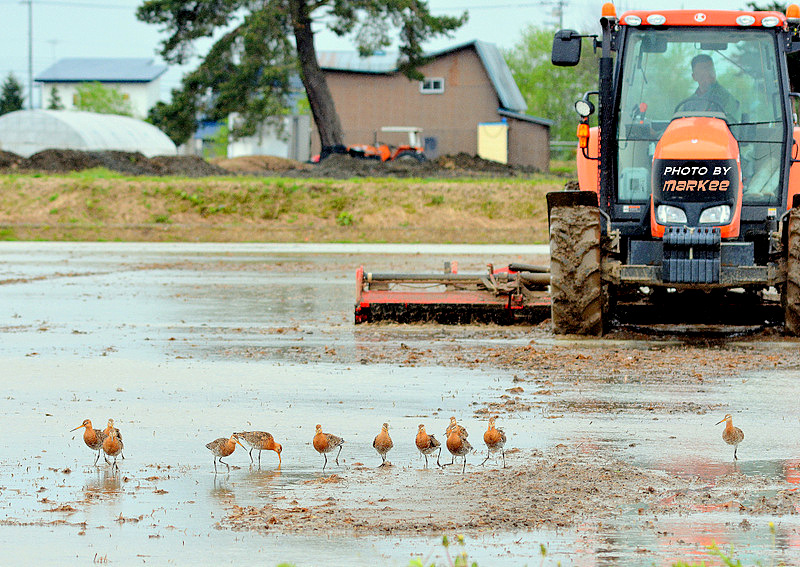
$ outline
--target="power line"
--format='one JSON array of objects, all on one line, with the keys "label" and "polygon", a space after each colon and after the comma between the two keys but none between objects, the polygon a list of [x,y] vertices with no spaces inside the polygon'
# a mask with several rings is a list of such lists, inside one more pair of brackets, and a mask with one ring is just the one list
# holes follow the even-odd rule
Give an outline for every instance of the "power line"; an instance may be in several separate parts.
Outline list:
[{"label": "power line", "polygon": [[[53,0],[33,0],[34,5],[42,5],[66,7],[91,8],[110,9],[125,10],[132,11],[137,9],[136,5],[126,5],[102,3],[82,2],[70,0],[62,1],[64,2]],[[0,3],[5,4],[19,4],[20,0],[5,0]],[[24,0],[23,3],[28,4],[27,0]]]},{"label": "power line", "polygon": [[542,8],[542,2],[525,2],[527,3],[509,4],[498,4],[478,6],[460,6],[441,8],[432,8],[431,11],[442,11],[487,10],[500,9],[523,8]]}]

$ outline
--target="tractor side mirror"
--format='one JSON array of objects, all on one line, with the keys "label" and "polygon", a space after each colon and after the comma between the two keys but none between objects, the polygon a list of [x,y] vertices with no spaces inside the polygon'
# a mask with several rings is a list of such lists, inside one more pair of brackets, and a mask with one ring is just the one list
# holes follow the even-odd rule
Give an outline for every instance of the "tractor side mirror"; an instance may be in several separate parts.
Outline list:
[{"label": "tractor side mirror", "polygon": [[578,64],[580,60],[582,39],[579,33],[573,30],[564,29],[566,30],[559,30],[554,36],[551,59],[553,65],[560,66],[574,66]]}]

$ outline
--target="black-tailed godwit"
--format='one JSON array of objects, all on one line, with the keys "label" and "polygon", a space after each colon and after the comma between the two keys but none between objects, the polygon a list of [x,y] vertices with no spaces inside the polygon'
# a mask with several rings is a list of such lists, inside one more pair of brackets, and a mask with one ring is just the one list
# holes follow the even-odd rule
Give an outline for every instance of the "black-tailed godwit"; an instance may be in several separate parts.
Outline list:
[{"label": "black-tailed godwit", "polygon": [[434,435],[429,435],[426,433],[424,424],[420,424],[419,427],[415,442],[418,449],[425,458],[425,467],[428,468],[428,455],[429,455],[438,450],[437,459],[437,466],[441,466],[439,461],[441,450],[441,443],[435,439]]},{"label": "black-tailed godwit", "polygon": [[724,418],[715,425],[725,422],[726,424],[722,434],[722,437],[725,442],[730,445],[734,445],[734,460],[738,460],[737,453],[738,445],[744,439],[744,435],[741,429],[732,425],[732,418],[731,414],[726,414]]},{"label": "black-tailed godwit", "polygon": [[275,451],[279,459],[279,469],[281,466],[281,457],[282,445],[275,442],[274,438],[270,433],[263,431],[248,431],[244,432],[235,433],[236,437],[242,440],[251,447],[249,453],[252,464],[254,461],[252,455],[254,449],[258,449],[258,462],[260,467],[261,452],[264,450],[270,450]]},{"label": "black-tailed godwit", "polygon": [[452,428],[446,441],[446,446],[453,456],[453,461],[449,464],[453,464],[455,457],[463,457],[462,475],[465,470],[466,460],[467,454],[472,450],[472,446],[467,440],[461,436],[457,427]]},{"label": "black-tailed godwit", "polygon": [[207,444],[206,447],[211,451],[214,456],[214,463],[215,475],[217,472],[217,459],[221,463],[226,465],[228,473],[230,470],[230,465],[221,459],[230,455],[234,452],[236,444],[238,444],[246,450],[246,449],[237,438],[236,434],[232,434],[230,438],[219,438]]},{"label": "black-tailed godwit", "polygon": [[316,424],[316,433],[313,439],[313,445],[316,451],[323,455],[325,459],[323,467],[323,472],[327,464],[327,458],[326,453],[333,451],[337,446],[339,449],[335,461],[338,466],[338,460],[344,441],[341,437],[328,433],[323,433],[321,424]]},{"label": "black-tailed godwit", "polygon": [[389,428],[388,423],[383,423],[380,433],[374,438],[373,447],[378,452],[382,459],[381,467],[386,464],[386,454],[393,448],[393,443],[388,431]]},{"label": "black-tailed godwit", "polygon": [[503,430],[495,428],[495,421],[498,417],[497,415],[490,417],[488,427],[483,437],[488,449],[487,457],[483,460],[482,466],[488,460],[493,452],[500,451],[503,459],[503,468],[506,468],[504,456],[504,446],[506,442],[506,436]]},{"label": "black-tailed godwit", "polygon": [[117,467],[117,456],[123,451],[123,443],[117,436],[116,429],[112,427],[109,431],[109,435],[103,440],[102,449],[106,456],[105,459],[107,463],[109,462],[107,456],[113,457],[114,461],[112,465],[112,469]]},{"label": "black-tailed godwit", "polygon": [[93,429],[91,420],[85,419],[82,424],[71,430],[71,432],[84,427],[83,438],[86,445],[91,449],[97,451],[97,455],[93,464],[96,465],[102,450],[102,443],[106,436],[100,429]]}]

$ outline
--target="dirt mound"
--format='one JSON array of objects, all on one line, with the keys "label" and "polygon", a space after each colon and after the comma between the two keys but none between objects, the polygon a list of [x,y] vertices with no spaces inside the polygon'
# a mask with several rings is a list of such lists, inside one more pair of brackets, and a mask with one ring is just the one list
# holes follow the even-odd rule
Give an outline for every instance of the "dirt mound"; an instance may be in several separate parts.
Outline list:
[{"label": "dirt mound", "polygon": [[161,169],[161,175],[170,175],[194,177],[199,177],[225,175],[230,175],[230,172],[222,168],[212,164],[201,158],[196,156],[156,156],[150,159],[150,162]]},{"label": "dirt mound", "polygon": [[0,169],[16,169],[25,168],[27,160],[19,155],[13,153],[0,150]]},{"label": "dirt mound", "polygon": [[432,161],[436,166],[448,170],[463,170],[494,173],[511,174],[515,168],[506,164],[488,160],[462,152],[452,155],[442,156]]},{"label": "dirt mound", "polygon": [[37,153],[26,159],[13,153],[0,151],[0,171],[21,170],[66,173],[101,167],[126,175],[143,176],[159,176],[163,175],[193,177],[240,175],[279,175],[293,177],[322,177],[340,179],[359,177],[438,177],[442,178],[463,177],[509,177],[526,176],[536,172],[536,168],[511,166],[491,161],[464,153],[444,156],[428,161],[404,160],[384,162],[377,160],[358,158],[343,154],[334,154],[315,165],[273,156],[247,156],[230,159],[217,159],[210,162],[196,156],[156,156],[150,159],[138,152],[108,151],[88,151],[49,149]]},{"label": "dirt mound", "polygon": [[259,155],[254,155],[227,159],[222,158],[218,158],[210,160],[212,164],[230,172],[239,173],[247,173],[252,174],[282,172],[293,170],[314,170],[314,165],[275,156]]}]

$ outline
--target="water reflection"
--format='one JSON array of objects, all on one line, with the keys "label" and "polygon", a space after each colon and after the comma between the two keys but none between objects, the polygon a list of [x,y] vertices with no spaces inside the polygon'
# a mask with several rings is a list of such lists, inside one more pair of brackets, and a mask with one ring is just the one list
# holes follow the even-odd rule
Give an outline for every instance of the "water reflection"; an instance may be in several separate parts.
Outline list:
[{"label": "water reflection", "polygon": [[272,495],[275,491],[282,474],[280,470],[270,470],[264,471],[256,466],[251,468],[245,477],[245,481],[253,488],[258,496],[267,496]]},{"label": "water reflection", "polygon": [[224,506],[228,506],[234,503],[235,497],[235,493],[230,485],[230,474],[215,474],[213,477],[213,484],[212,488],[209,492],[211,499]]},{"label": "water reflection", "polygon": [[87,476],[87,480],[83,487],[83,494],[86,502],[90,502],[97,499],[101,499],[105,501],[112,501],[117,500],[122,493],[122,480],[118,468],[98,468],[93,475]]}]

